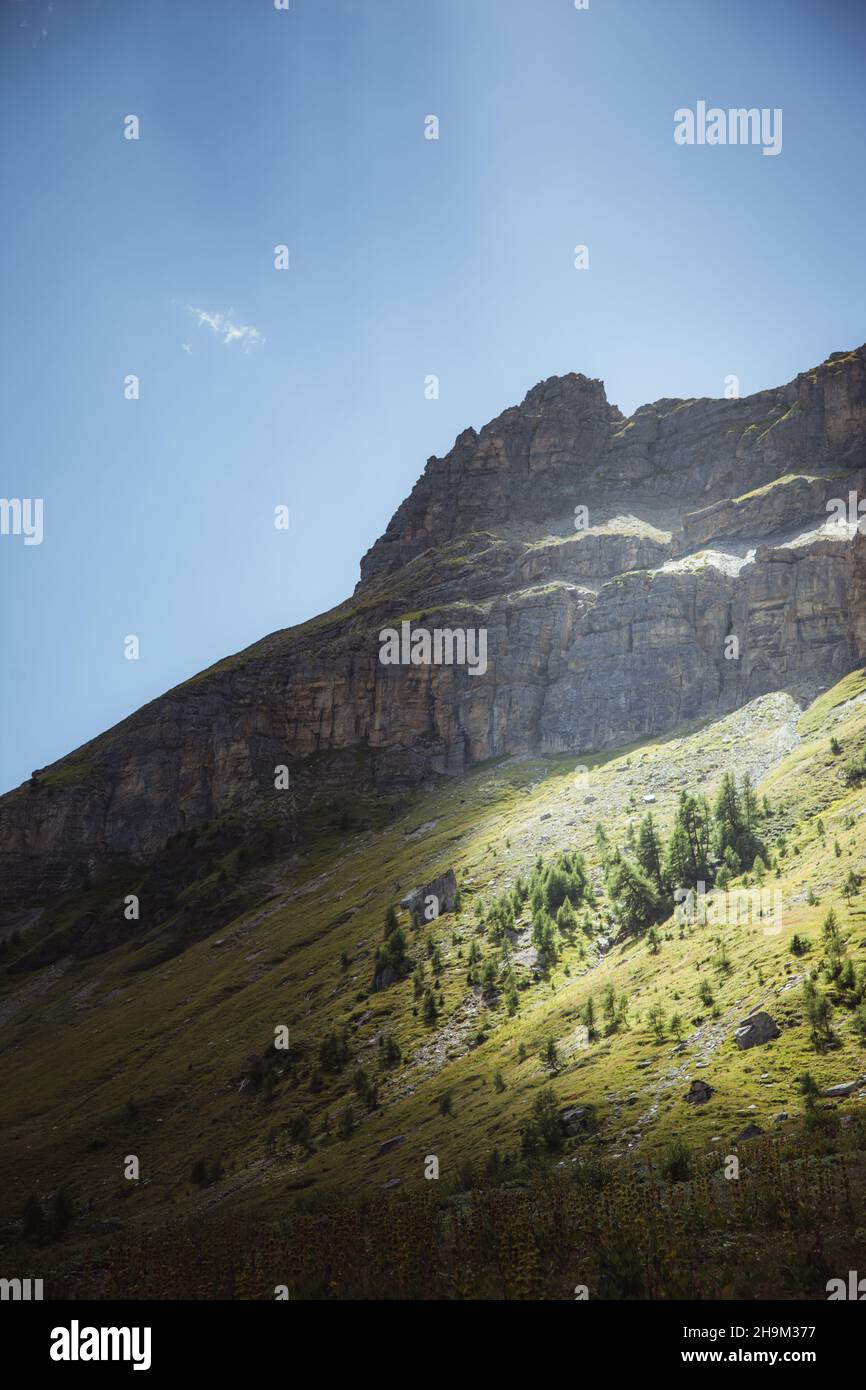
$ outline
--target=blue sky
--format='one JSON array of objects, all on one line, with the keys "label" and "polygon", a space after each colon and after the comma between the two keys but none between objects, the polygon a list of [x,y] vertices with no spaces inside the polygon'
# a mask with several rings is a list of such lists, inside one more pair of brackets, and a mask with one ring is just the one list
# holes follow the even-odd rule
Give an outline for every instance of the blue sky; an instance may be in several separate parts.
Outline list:
[{"label": "blue sky", "polygon": [[[0,535],[0,790],[5,790],[221,656],[334,605],[353,590],[359,561],[433,454],[444,454],[463,427],[480,426],[546,376],[573,370],[604,378],[610,398],[626,411],[661,396],[721,395],[732,372],[744,393],[774,385],[865,337],[862,65],[866,8],[853,0],[654,0],[592,0],[584,13],[569,0],[293,0],[287,13],[253,0],[0,0],[0,91],[3,313],[1,497],[44,498],[44,543]],[[783,108],[783,152],[766,158],[758,147],[677,147],[672,113],[701,99],[711,105]],[[290,270],[273,269],[274,245],[290,246]],[[575,244],[589,246],[590,270],[573,269]],[[290,506],[290,530],[274,530],[273,508]],[[140,140],[122,138],[126,115],[139,116]],[[126,635],[140,637],[140,660],[123,659]],[[139,375],[140,400],[123,398],[127,374]],[[425,400],[424,378],[439,375],[440,399]],[[440,119],[439,141],[423,138],[428,114]]]}]

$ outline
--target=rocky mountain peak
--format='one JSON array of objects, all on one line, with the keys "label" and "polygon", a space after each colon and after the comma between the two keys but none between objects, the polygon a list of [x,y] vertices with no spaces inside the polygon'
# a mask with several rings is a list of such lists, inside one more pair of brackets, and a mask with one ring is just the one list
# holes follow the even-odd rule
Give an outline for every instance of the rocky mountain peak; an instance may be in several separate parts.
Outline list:
[{"label": "rocky mountain peak", "polygon": [[444,458],[432,457],[408,498],[401,504],[384,533],[362,560],[360,589],[374,577],[393,572],[423,552],[474,532],[490,529],[533,536],[544,521],[558,530],[579,504],[601,511],[636,503],[672,511],[677,530],[687,512],[768,484],[782,474],[863,465],[866,434],[866,347],[834,355],[787,385],[740,398],[664,399],[640,407],[629,419],[608,402],[602,382],[576,373],[545,379],[531,389],[520,405],[509,408],[480,430],[464,431]]},{"label": "rocky mountain peak", "polygon": [[[295,792],[308,809],[345,786],[388,796],[414,792],[435,774],[457,775],[480,761],[506,754],[598,751],[724,713],[772,690],[805,695],[866,661],[866,541],[855,520],[832,519],[832,501],[863,493],[866,474],[866,348],[834,355],[784,386],[739,399],[659,400],[624,419],[598,381],[576,374],[547,379],[479,431],[466,429],[445,458],[434,457],[363,562],[355,596],[329,614],[264,639],[152,703],[0,800],[0,877],[7,902],[26,904],[112,858],[147,859],[177,832],[221,818],[260,823],[274,817],[274,767],[289,766]],[[404,622],[485,633],[485,670],[455,664],[382,664],[379,631]]]}]

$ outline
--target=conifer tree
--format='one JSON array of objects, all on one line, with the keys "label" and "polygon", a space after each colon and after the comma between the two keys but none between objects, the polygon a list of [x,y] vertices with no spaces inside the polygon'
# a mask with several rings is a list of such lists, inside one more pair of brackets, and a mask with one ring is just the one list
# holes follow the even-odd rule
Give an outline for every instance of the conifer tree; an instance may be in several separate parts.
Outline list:
[{"label": "conifer tree", "polygon": [[651,812],[647,814],[640,827],[637,845],[636,856],[639,864],[660,891],[663,886],[662,853],[662,844],[656,831]]}]

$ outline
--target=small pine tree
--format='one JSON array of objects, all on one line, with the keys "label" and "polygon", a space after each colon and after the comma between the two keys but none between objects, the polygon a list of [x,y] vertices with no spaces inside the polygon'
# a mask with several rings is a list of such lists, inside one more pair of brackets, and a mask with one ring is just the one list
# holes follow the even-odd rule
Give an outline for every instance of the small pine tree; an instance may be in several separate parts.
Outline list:
[{"label": "small pine tree", "polygon": [[533,1103],[529,1122],[521,1132],[521,1146],[524,1157],[532,1159],[543,1151],[554,1152],[562,1148],[562,1133],[559,1121],[557,1098],[553,1090],[548,1088],[537,1095]]},{"label": "small pine tree", "polygon": [[840,936],[838,919],[836,915],[835,910],[831,907],[825,916],[822,926],[822,935],[827,942],[839,941]]},{"label": "small pine tree", "polygon": [[659,1042],[664,1042],[666,1035],[664,1012],[660,1004],[656,1003],[650,1009],[648,1013],[648,1019],[655,1038]]},{"label": "small pine tree", "polygon": [[653,821],[652,814],[648,813],[641,824],[637,843],[636,858],[644,872],[651,880],[660,891],[663,886],[662,853],[662,845]]}]

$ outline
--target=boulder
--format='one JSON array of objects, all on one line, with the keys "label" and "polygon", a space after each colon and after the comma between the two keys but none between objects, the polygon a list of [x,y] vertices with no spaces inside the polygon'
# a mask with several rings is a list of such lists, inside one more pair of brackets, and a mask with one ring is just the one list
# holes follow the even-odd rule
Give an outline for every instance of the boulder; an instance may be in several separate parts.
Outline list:
[{"label": "boulder", "polygon": [[735,1141],[737,1143],[760,1137],[765,1133],[758,1125],[750,1124],[737,1136]]},{"label": "boulder", "polygon": [[688,1104],[702,1104],[707,1102],[713,1093],[713,1088],[706,1082],[702,1080],[696,1079],[691,1082],[690,1088],[684,1098]]},{"label": "boulder", "polygon": [[779,1036],[779,1030],[773,1018],[766,1011],[756,1010],[748,1016],[738,1027],[735,1034],[735,1040],[739,1049],[747,1049],[757,1045],[763,1044]]},{"label": "boulder", "polygon": [[378,1148],[378,1155],[383,1155],[392,1151],[402,1145],[405,1140],[406,1135],[398,1135],[382,1142]]},{"label": "boulder", "polygon": [[825,1097],[832,1099],[843,1098],[849,1096],[859,1089],[861,1083],[858,1079],[850,1082],[836,1084],[828,1088],[824,1093]]},{"label": "boulder", "polygon": [[564,1134],[569,1137],[573,1137],[591,1128],[593,1112],[592,1107],[588,1105],[580,1105],[567,1108],[559,1113],[559,1122]]},{"label": "boulder", "polygon": [[425,885],[414,889],[400,901],[401,908],[410,911],[413,917],[422,920],[427,920],[426,913],[428,909],[427,899],[435,898],[435,909],[429,921],[435,917],[454,910],[457,897],[457,884],[453,869],[448,869],[445,873],[435,878]]}]

